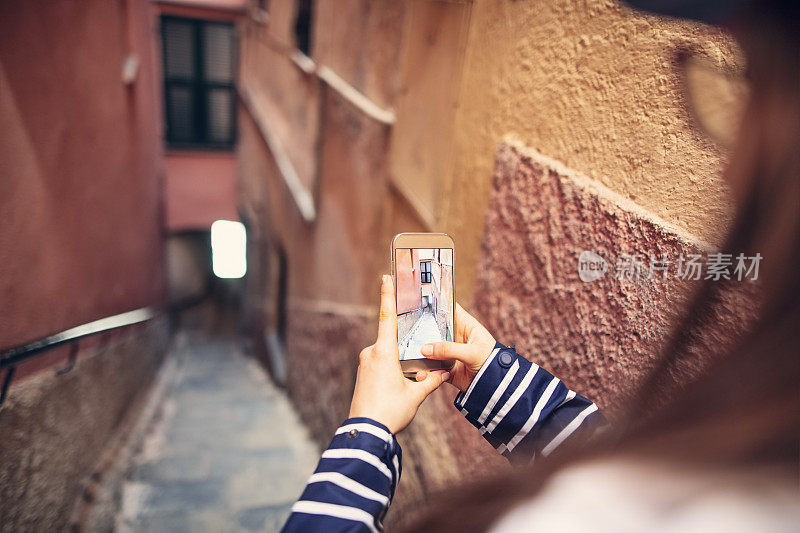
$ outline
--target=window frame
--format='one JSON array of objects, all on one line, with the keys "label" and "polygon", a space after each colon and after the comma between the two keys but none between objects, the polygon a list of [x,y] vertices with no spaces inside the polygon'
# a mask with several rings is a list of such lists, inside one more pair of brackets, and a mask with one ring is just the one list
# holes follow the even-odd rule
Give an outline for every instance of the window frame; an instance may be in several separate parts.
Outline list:
[{"label": "window frame", "polygon": [[[163,89],[165,134],[165,141],[168,148],[175,149],[218,151],[233,151],[237,140],[237,102],[236,81],[238,70],[238,46],[235,23],[169,15],[160,15],[160,24]],[[231,62],[232,73],[231,82],[205,80],[203,26],[222,26],[231,28],[233,42]],[[188,79],[167,75],[167,26],[169,21],[191,24],[193,33],[194,75],[192,79]],[[194,125],[193,132],[195,137],[195,141],[177,140],[173,137],[170,125],[171,100],[169,96],[170,87],[188,87],[195,96],[192,112],[199,123]],[[208,96],[213,89],[226,89],[230,94],[231,133],[227,141],[214,141],[209,139],[208,122],[209,124]]]},{"label": "window frame", "polygon": [[[419,260],[420,268],[420,284],[428,284],[432,283],[432,260]],[[424,281],[425,278],[428,281]]]}]

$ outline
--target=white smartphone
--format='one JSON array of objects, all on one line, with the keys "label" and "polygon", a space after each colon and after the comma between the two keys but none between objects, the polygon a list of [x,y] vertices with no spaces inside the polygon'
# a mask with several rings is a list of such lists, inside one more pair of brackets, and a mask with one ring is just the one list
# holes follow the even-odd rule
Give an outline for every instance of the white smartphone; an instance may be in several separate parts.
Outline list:
[{"label": "white smartphone", "polygon": [[391,244],[391,268],[394,281],[397,306],[399,359],[404,375],[412,377],[420,370],[447,370],[453,367],[454,360],[436,360],[424,358],[420,350],[424,344],[442,341],[453,341],[455,329],[454,241],[449,235],[440,233],[400,233],[393,238]]}]

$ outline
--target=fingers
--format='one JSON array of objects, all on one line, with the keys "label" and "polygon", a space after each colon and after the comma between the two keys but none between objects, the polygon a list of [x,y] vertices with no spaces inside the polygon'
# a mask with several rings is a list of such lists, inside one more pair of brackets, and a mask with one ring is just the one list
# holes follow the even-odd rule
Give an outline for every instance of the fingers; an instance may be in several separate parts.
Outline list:
[{"label": "fingers", "polygon": [[475,320],[473,316],[466,311],[460,304],[456,302],[456,307],[455,316],[457,321],[464,323],[471,320]]},{"label": "fingers", "polygon": [[379,314],[378,336],[376,344],[382,344],[387,347],[397,343],[397,319],[394,286],[392,277],[388,275],[383,275],[381,287],[381,298]]},{"label": "fingers", "polygon": [[428,372],[424,380],[415,382],[412,385],[419,396],[420,403],[431,393],[450,378],[450,373],[447,371],[433,371]]},{"label": "fingers", "polygon": [[440,360],[449,359],[454,359],[469,364],[475,363],[480,356],[481,348],[474,345],[443,341],[422,346],[421,353],[427,358]]},{"label": "fingers", "polygon": [[470,335],[470,331],[477,325],[481,325],[474,317],[463,308],[460,304],[456,303],[455,319],[456,325],[456,341],[461,342],[466,342]]}]

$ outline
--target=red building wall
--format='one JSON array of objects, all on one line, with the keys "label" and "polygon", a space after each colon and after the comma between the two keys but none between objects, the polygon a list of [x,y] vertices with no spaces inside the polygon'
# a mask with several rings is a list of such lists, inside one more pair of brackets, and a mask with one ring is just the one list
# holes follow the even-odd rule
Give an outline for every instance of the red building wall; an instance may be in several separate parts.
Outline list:
[{"label": "red building wall", "polygon": [[[0,1],[0,304],[0,350],[96,319],[161,302],[164,291],[161,113],[153,5],[145,0],[85,0],[70,2],[35,0]],[[101,468],[103,453],[153,378],[169,341],[169,326],[161,316],[149,322],[81,341],[75,369],[57,376],[52,369],[63,366],[68,348],[57,348],[19,366],[4,403],[0,431],[0,529],[17,531],[80,530],[72,514],[76,502],[87,501],[88,479]],[[130,54],[138,58],[138,69],[132,83],[122,82],[123,63]]]},{"label": "red building wall", "polygon": [[[95,0],[76,2],[19,1],[0,2],[0,166],[0,277],[2,290],[0,312],[0,347],[17,344],[65,328],[160,301],[163,292],[160,107],[158,97],[153,36],[155,32],[153,13],[148,3]],[[129,53],[139,58],[138,76],[132,85],[122,83],[122,62]]]},{"label": "red building wall", "polygon": [[237,203],[238,188],[236,181],[236,160],[233,152],[180,151],[168,154],[166,158],[167,177],[165,186],[166,196],[166,226],[169,231],[178,231],[190,229],[208,229],[214,221],[222,219],[227,220],[238,220]]},{"label": "red building wall", "polygon": [[397,297],[397,313],[404,313],[418,309],[420,305],[421,285],[419,277],[419,258],[413,249],[397,249],[395,261]]}]

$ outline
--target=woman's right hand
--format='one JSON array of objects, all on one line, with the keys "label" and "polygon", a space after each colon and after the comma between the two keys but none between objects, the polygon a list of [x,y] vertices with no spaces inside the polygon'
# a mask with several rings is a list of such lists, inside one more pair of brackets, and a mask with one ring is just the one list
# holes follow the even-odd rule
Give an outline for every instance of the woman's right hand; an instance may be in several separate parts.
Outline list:
[{"label": "woman's right hand", "polygon": [[428,358],[440,360],[451,359],[456,359],[454,367],[450,371],[450,377],[449,382],[462,391],[466,391],[477,373],[494,348],[496,343],[494,338],[488,330],[457,303],[455,320],[456,324],[455,342],[444,341],[425,345],[421,348],[421,354]]}]

